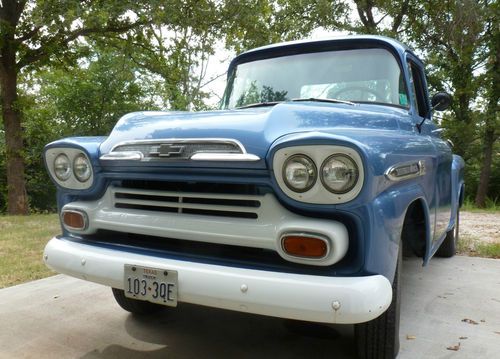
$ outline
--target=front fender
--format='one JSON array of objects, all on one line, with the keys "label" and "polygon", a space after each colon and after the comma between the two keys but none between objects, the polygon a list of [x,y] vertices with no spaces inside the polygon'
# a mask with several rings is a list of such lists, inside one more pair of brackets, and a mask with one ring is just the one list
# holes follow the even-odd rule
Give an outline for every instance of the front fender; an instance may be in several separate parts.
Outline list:
[{"label": "front fender", "polygon": [[465,187],[464,180],[464,171],[465,165],[464,161],[461,157],[457,155],[453,155],[451,176],[452,200],[452,206],[451,204],[452,211],[449,225],[448,226],[448,231],[454,228],[456,222],[456,218],[458,209],[462,206]]},{"label": "front fender", "polygon": [[392,283],[395,272],[397,261],[398,251],[401,244],[401,235],[406,214],[410,205],[416,201],[420,201],[424,210],[425,221],[426,225],[425,234],[426,249],[431,245],[431,237],[429,209],[424,193],[420,185],[416,183],[410,184],[406,184],[393,188],[378,195],[370,205],[370,217],[369,225],[370,229],[367,235],[365,258],[365,268],[368,272],[384,274]]}]

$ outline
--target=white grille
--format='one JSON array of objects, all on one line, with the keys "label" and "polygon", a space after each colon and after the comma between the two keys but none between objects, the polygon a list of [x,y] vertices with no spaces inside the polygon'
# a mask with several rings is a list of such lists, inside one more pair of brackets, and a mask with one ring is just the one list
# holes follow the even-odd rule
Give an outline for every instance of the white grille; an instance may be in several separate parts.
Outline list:
[{"label": "white grille", "polygon": [[260,209],[262,196],[250,195],[238,195],[195,193],[176,192],[153,190],[122,188],[115,187],[113,190],[113,204],[115,208],[119,208],[159,212],[164,212],[201,215],[227,217],[258,219]]}]

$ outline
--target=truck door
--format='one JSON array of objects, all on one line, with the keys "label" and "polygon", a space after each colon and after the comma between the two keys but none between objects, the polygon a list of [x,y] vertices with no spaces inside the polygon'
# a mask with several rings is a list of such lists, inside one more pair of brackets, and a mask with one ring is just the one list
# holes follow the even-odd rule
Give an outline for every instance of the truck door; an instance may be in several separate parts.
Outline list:
[{"label": "truck door", "polygon": [[431,166],[430,170],[435,174],[433,194],[428,199],[430,213],[435,216],[431,220],[431,232],[433,242],[437,241],[445,234],[449,224],[451,216],[451,201],[452,195],[451,180],[452,152],[448,143],[441,138],[441,131],[432,119],[426,81],[422,66],[415,60],[409,57],[408,63],[411,81],[411,87],[413,106],[413,114],[415,122],[421,125],[420,130],[422,136],[427,136],[433,145],[433,151],[429,154],[427,166]]}]

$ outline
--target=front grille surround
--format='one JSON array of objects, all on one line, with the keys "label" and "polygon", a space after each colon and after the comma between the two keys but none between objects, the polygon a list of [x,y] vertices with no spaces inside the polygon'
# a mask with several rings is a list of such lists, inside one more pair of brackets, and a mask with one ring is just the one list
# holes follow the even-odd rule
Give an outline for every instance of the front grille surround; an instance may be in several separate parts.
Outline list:
[{"label": "front grille surround", "polygon": [[[341,260],[347,251],[349,235],[345,225],[335,220],[307,217],[291,212],[281,205],[273,193],[260,186],[252,185],[191,182],[177,183],[176,182],[123,180],[110,185],[101,199],[91,200],[83,200],[67,203],[61,210],[76,210],[86,213],[89,218],[89,225],[85,230],[69,232],[78,236],[91,236],[103,230],[165,239],[174,238],[178,240],[241,247],[258,248],[275,252],[289,262],[319,266],[329,266]],[[317,234],[330,239],[333,250],[326,258],[313,262],[287,255],[281,251],[280,240],[284,233],[300,232]],[[221,193],[225,187],[228,193]]]}]

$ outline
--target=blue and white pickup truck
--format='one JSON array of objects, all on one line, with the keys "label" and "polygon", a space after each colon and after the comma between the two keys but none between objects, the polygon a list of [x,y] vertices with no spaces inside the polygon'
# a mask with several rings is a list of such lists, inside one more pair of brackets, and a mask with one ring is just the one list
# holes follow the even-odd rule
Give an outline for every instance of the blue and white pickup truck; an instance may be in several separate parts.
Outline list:
[{"label": "blue and white pickup truck", "polygon": [[284,43],[258,48],[237,56],[230,64],[225,92],[220,110],[207,112],[135,112],[121,118],[108,137],[73,137],[49,143],[43,151],[47,169],[55,184],[63,233],[49,241],[44,253],[45,264],[58,272],[110,286],[119,305],[132,313],[151,313],[181,302],[313,322],[354,324],[359,357],[395,358],[399,348],[400,273],[403,249],[422,257],[425,265],[433,255],[454,256],[464,189],[462,159],[454,154],[432,118],[435,110],[445,110],[452,100],[445,92],[429,97],[423,64],[409,48],[387,37],[353,36],[333,39]]}]

